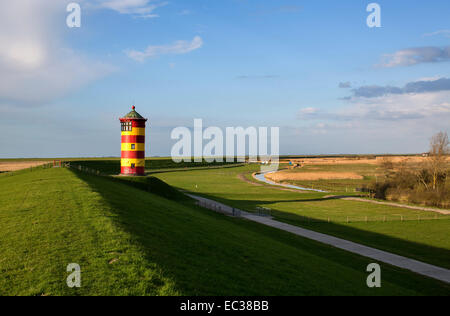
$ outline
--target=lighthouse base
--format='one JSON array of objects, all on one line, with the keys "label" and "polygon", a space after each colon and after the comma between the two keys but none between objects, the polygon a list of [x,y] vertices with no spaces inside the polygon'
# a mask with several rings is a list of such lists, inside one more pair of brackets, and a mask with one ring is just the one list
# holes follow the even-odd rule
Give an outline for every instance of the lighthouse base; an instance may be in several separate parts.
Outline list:
[{"label": "lighthouse base", "polygon": [[133,168],[129,167],[121,167],[121,175],[126,176],[145,176],[145,167],[137,167]]}]

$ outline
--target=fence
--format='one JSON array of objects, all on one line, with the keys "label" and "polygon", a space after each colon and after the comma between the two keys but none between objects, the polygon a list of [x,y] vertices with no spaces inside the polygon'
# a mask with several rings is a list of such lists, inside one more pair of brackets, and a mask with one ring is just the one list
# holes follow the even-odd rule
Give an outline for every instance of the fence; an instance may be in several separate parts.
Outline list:
[{"label": "fence", "polygon": [[215,211],[221,213],[235,217],[242,217],[243,214],[248,214],[255,215],[263,217],[272,217],[272,210],[268,208],[261,207],[257,207],[254,212],[246,212],[236,208],[220,204],[216,202],[207,200],[198,200],[196,203],[198,206]]},{"label": "fence", "polygon": [[99,176],[104,176],[104,175],[101,171],[96,169],[90,168],[81,165],[75,164],[71,164],[70,162],[65,164],[67,168],[71,168],[79,171],[82,172]]},{"label": "fence", "polygon": [[[439,213],[432,214],[430,211],[430,215],[426,215],[422,214],[418,215],[379,215],[337,216],[325,216],[311,217],[294,214],[289,214],[289,221],[292,221],[306,223],[377,223],[400,222],[421,222],[439,220],[450,220],[450,215],[438,214]],[[236,217],[240,217],[244,214],[248,214],[266,217],[271,217],[276,216],[277,211],[272,211],[271,209],[262,207],[256,207],[255,211],[244,212],[238,209],[232,207],[221,205],[212,201],[199,200],[196,204],[201,207],[217,212]],[[285,214],[287,213],[283,212],[281,213]],[[282,219],[282,215],[279,219]]]},{"label": "fence", "polygon": [[256,215],[264,217],[272,217],[272,210],[268,208],[262,207],[256,207],[256,211],[255,211],[254,215]]},{"label": "fence", "polygon": [[297,222],[310,223],[377,223],[400,222],[420,222],[442,220],[450,220],[450,215],[445,215],[435,213],[437,214],[423,215],[377,215],[363,216],[365,215],[357,216],[332,216],[310,217],[293,214],[289,216],[289,220]]},{"label": "fence", "polygon": [[242,215],[242,211],[238,209],[231,207],[227,206],[223,206],[219,204],[216,202],[205,200],[199,200],[195,203],[199,206],[208,209],[213,210],[213,211],[236,217],[241,217]]}]

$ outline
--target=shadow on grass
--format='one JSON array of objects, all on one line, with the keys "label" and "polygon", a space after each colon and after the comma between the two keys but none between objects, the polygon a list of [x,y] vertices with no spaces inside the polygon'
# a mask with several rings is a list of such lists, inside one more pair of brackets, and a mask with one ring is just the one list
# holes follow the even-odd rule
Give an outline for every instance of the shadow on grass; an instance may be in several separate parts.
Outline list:
[{"label": "shadow on grass", "polygon": [[[279,221],[309,229],[376,248],[435,265],[450,269],[450,250],[419,243],[353,227],[349,224],[342,224],[334,222],[327,223],[324,219],[320,220],[313,218],[271,208],[274,219]],[[289,202],[318,202],[328,200],[339,199],[332,197],[327,198],[309,199],[279,200],[275,201],[241,200],[235,200],[220,198],[206,194],[199,194],[193,191],[192,194],[197,195],[220,202],[227,205],[247,211],[252,212],[263,205],[268,206],[276,203]],[[371,225],[375,224],[382,225],[388,225],[392,224],[399,225],[408,225],[408,221],[404,222],[397,221],[384,223],[380,222],[370,222],[366,225]],[[450,225],[450,220],[437,220],[438,222],[445,221]]]},{"label": "shadow on grass", "polygon": [[[147,175],[164,172],[187,171],[192,170],[213,169],[235,167],[244,165],[242,163],[234,162],[226,162],[209,164],[205,162],[199,163],[189,163],[185,162],[177,163],[173,162],[172,159],[151,160],[146,159],[145,166],[146,173]],[[98,171],[105,175],[120,175],[120,159],[110,160],[68,160],[71,164],[71,165],[76,167],[80,166]]]},{"label": "shadow on grass", "polygon": [[223,169],[241,167],[245,165],[246,164],[231,163],[228,165],[206,166],[200,167],[192,167],[178,168],[166,169],[162,169],[151,171],[146,171],[146,175],[150,176],[154,174],[164,173],[179,172],[183,172],[201,170],[202,170]]},{"label": "shadow on grass", "polygon": [[[259,224],[214,213],[196,206],[190,200],[179,203],[157,197],[134,187],[107,178],[71,171],[79,178],[97,192],[110,207],[115,222],[132,236],[132,240],[138,243],[143,250],[150,267],[159,267],[165,276],[174,281],[180,293],[186,295],[372,295],[401,294],[410,290],[419,293],[435,295],[447,295],[449,288],[445,285],[431,279],[425,278],[397,268],[387,266],[383,268],[384,281],[390,283],[374,292],[365,285],[365,268],[371,260],[347,252]],[[391,285],[398,285],[397,291]]]}]

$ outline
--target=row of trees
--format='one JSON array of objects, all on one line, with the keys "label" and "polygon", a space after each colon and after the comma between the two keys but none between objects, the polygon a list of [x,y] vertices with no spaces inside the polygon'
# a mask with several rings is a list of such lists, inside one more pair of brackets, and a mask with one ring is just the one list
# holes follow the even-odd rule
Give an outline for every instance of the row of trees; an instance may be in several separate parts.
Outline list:
[{"label": "row of trees", "polygon": [[398,163],[394,163],[389,160],[385,160],[382,165],[384,173],[384,180],[380,182],[372,184],[371,188],[374,193],[376,198],[385,199],[401,200],[409,202],[441,207],[446,207],[450,206],[450,163],[448,159],[450,153],[449,144],[449,139],[447,133],[441,132],[432,137],[430,144],[430,150],[427,157],[424,161],[420,162],[409,163],[405,161]]}]

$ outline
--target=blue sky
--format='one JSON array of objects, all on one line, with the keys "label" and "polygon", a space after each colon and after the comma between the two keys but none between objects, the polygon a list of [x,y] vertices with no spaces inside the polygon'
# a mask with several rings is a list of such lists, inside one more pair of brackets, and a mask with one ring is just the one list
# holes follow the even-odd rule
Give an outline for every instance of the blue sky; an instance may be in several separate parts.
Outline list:
[{"label": "blue sky", "polygon": [[441,130],[449,132],[450,112],[450,46],[449,1],[376,1],[381,7],[382,28],[369,28],[366,24],[368,1],[220,0],[87,0],[79,1],[82,11],[82,28],[68,28],[65,22],[67,1],[41,0],[21,0],[0,5],[0,158],[23,157],[120,156],[120,116],[126,114],[133,102],[141,114],[150,119],[146,154],[168,156],[175,141],[170,139],[170,131],[177,126],[192,126],[194,118],[202,118],[204,126],[280,126],[281,154],[394,153],[426,152],[430,136]]}]

